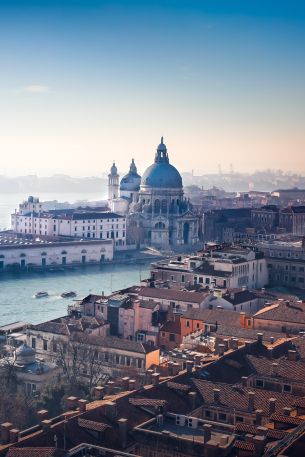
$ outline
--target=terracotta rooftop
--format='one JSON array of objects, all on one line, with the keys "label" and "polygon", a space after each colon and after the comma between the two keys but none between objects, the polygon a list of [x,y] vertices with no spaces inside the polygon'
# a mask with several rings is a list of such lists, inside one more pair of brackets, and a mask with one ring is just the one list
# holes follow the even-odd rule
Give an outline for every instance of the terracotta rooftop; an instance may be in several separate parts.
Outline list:
[{"label": "terracotta rooftop", "polygon": [[296,426],[304,422],[304,420],[298,417],[294,416],[287,416],[277,413],[275,413],[270,416],[270,420],[277,422],[286,423],[286,424]]},{"label": "terracotta rooftop", "polygon": [[175,382],[169,381],[167,383],[168,388],[173,389],[178,391],[187,392],[191,389],[191,386]]},{"label": "terracotta rooftop", "polygon": [[139,398],[130,398],[129,401],[132,405],[137,406],[144,406],[161,407],[166,405],[168,401],[164,400],[157,399]]},{"label": "terracotta rooftop", "polygon": [[249,451],[254,453],[255,449],[255,447],[254,443],[246,441],[236,440],[235,440],[234,444],[235,448],[246,451]]},{"label": "terracotta rooftop", "polygon": [[192,292],[163,288],[159,288],[141,287],[139,292],[139,296],[147,298],[158,299],[173,300],[199,304],[203,302],[207,295],[207,293]]},{"label": "terracotta rooftop", "polygon": [[17,447],[11,447],[7,453],[7,457],[61,457],[65,455],[65,451],[58,449],[54,447],[27,447],[23,448]]},{"label": "terracotta rooftop", "polygon": [[[247,358],[257,374],[264,377],[269,377],[280,378],[297,382],[304,382],[305,376],[305,363],[302,361],[293,361],[289,360],[285,357],[274,359],[269,359],[266,357],[256,357],[249,354]],[[276,371],[276,376],[273,375],[274,371]],[[276,367],[272,364],[277,363]]]},{"label": "terracotta rooftop", "polygon": [[90,430],[102,432],[103,431],[107,428],[109,428],[109,425],[104,423],[90,420],[82,419],[84,418],[79,418],[78,421],[78,425],[82,428]]},{"label": "terracotta rooftop", "polygon": [[230,325],[236,327],[240,327],[240,314],[235,311],[219,309],[198,309],[190,308],[181,318],[188,319],[202,320],[205,323],[215,324],[216,322],[220,325],[222,324],[226,325]]},{"label": "terracotta rooftop", "polygon": [[254,319],[261,319],[277,321],[285,322],[289,322],[301,324],[305,324],[305,303],[300,301],[277,301],[277,302],[259,311],[254,315]]}]

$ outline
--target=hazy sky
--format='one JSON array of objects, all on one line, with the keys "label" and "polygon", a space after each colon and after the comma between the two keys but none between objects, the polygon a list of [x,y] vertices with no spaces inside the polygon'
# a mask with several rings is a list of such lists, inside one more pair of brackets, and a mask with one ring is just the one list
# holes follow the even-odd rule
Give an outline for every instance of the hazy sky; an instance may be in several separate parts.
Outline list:
[{"label": "hazy sky", "polygon": [[182,171],[194,170],[196,174],[216,170],[219,162],[225,172],[232,163],[236,170],[247,171],[264,168],[280,168],[305,172],[305,4],[303,0],[161,0],[157,1],[29,0],[0,0],[0,174],[11,175],[33,173],[48,175],[52,173],[69,173],[73,175],[97,175],[110,167],[113,158],[121,171],[127,170],[131,157],[135,158],[140,173],[152,161],[160,136],[164,135],[171,161]]}]

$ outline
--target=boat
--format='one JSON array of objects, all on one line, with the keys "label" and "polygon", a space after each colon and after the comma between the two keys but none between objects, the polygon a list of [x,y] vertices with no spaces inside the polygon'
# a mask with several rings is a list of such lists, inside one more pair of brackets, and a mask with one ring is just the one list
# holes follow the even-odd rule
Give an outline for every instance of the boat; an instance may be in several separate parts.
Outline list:
[{"label": "boat", "polygon": [[48,292],[42,291],[43,292],[38,292],[35,294],[35,298],[39,298],[48,297],[49,293],[48,295]]},{"label": "boat", "polygon": [[61,297],[64,298],[76,297],[76,292],[72,291],[68,291],[70,292],[65,292],[61,294]]}]

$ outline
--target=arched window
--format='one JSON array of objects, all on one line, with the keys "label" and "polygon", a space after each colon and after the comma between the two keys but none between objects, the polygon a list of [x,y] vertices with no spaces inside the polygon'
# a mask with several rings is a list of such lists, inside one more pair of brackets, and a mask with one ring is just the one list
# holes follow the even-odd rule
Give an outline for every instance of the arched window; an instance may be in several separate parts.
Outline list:
[{"label": "arched window", "polygon": [[42,256],[46,256],[48,254],[46,252],[42,252],[41,255]]},{"label": "arched window", "polygon": [[64,250],[60,253],[63,255],[66,255],[67,253],[68,252]]},{"label": "arched window", "polygon": [[154,203],[154,212],[156,213],[160,213],[161,203],[160,205],[160,200],[158,199],[156,199]]},{"label": "arched window", "polygon": [[164,198],[161,203],[161,211],[163,214],[167,213],[167,202]]},{"label": "arched window", "polygon": [[84,249],[80,252],[83,254],[87,253],[86,249]]},{"label": "arched window", "polygon": [[20,257],[24,258],[25,256],[26,258],[26,254],[22,253],[21,252]]},{"label": "arched window", "polygon": [[165,224],[163,222],[159,222],[155,224],[155,228],[158,229],[165,229]]}]

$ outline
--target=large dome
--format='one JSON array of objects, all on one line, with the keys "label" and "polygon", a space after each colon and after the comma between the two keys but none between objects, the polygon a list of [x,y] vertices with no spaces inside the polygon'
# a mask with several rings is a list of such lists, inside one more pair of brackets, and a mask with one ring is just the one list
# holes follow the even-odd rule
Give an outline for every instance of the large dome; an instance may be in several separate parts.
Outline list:
[{"label": "large dome", "polygon": [[141,186],[156,188],[169,188],[182,189],[182,179],[180,174],[176,168],[169,163],[169,161],[166,147],[163,141],[163,136],[161,142],[157,149],[157,152],[155,158],[155,163],[150,166],[143,174],[141,182]]}]

